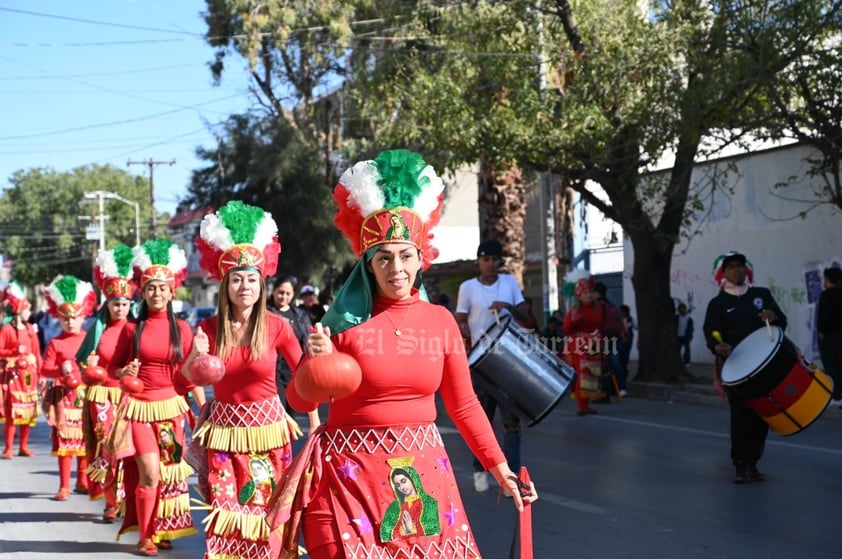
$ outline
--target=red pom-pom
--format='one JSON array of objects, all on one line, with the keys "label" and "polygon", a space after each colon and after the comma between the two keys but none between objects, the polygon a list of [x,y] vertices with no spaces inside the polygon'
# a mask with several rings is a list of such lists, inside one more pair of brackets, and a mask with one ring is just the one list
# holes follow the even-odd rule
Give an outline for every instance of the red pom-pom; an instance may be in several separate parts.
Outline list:
[{"label": "red pom-pom", "polygon": [[121,389],[125,392],[131,394],[137,394],[143,392],[144,388],[144,384],[138,377],[131,375],[126,375],[121,378],[119,384]]},{"label": "red pom-pom", "polygon": [[188,377],[196,386],[206,386],[217,382],[222,379],[225,373],[225,364],[218,356],[207,354],[196,356],[188,367]]},{"label": "red pom-pom", "polygon": [[295,374],[295,390],[302,399],[314,403],[329,402],[346,397],[355,391],[361,385],[362,375],[360,367],[354,358],[347,354],[335,351],[334,352],[317,356],[303,362]]},{"label": "red pom-pom", "polygon": [[97,385],[103,383],[107,378],[107,370],[101,366],[91,365],[82,370],[82,381],[87,385]]}]

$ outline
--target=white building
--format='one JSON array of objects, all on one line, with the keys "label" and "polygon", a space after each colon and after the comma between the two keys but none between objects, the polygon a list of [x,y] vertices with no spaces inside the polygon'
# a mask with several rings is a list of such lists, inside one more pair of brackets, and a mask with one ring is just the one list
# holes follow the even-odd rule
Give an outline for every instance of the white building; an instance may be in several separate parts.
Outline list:
[{"label": "white building", "polygon": [[[786,334],[808,358],[818,359],[815,328],[816,304],[822,286],[821,281],[823,268],[842,263],[842,212],[834,206],[823,205],[802,216],[812,205],[795,200],[813,200],[817,179],[804,179],[783,189],[775,186],[793,176],[805,177],[806,165],[803,160],[811,150],[797,144],[745,153],[698,164],[692,174],[693,188],[703,188],[712,172],[726,172],[726,166],[731,164],[727,181],[733,190],[733,195],[717,190],[706,210],[696,213],[693,237],[676,246],[671,267],[671,289],[674,300],[686,302],[691,309],[696,331],[691,347],[692,361],[712,363],[712,355],[706,346],[702,329],[707,303],[719,290],[713,279],[713,263],[718,256],[733,249],[745,254],[753,266],[755,284],[769,288],[789,320]],[[631,277],[634,255],[629,242],[625,246],[625,268],[624,289],[625,299],[632,309],[632,316],[637,316]]]}]

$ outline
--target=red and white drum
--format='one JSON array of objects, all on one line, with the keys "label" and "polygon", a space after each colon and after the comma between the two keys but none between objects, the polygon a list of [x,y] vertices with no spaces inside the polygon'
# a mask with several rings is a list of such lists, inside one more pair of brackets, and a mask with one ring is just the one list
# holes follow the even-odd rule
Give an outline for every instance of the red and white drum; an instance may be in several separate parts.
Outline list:
[{"label": "red and white drum", "polygon": [[757,329],[736,346],[726,360],[721,372],[723,386],[740,399],[781,435],[791,435],[804,429],[819,417],[831,400],[833,380],[821,370],[806,360],[793,342],[784,335],[782,328],[774,327]]}]

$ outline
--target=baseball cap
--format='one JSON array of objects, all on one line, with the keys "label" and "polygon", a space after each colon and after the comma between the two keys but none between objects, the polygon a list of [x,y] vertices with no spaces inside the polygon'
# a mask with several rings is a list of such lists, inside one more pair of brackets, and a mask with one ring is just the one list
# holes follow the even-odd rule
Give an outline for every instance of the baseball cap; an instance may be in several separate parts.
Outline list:
[{"label": "baseball cap", "polygon": [[478,247],[477,252],[477,257],[486,256],[493,256],[502,257],[502,248],[501,244],[497,241],[493,239],[489,239],[481,242]]},{"label": "baseball cap", "polygon": [[306,284],[301,288],[300,293],[301,295],[312,294],[316,294],[316,290],[312,285]]},{"label": "baseball cap", "polygon": [[739,261],[743,265],[745,265],[747,259],[745,255],[735,251],[732,251],[725,254],[720,267],[725,268],[731,261]]}]

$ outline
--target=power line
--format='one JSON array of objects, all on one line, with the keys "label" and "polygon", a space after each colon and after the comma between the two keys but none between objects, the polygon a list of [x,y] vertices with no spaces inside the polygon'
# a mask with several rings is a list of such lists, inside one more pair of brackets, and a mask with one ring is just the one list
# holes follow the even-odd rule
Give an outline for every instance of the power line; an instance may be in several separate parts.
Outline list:
[{"label": "power line", "polygon": [[145,161],[128,161],[126,166],[137,165],[135,164],[147,165],[149,169],[150,197],[151,215],[151,238],[153,239],[157,238],[157,219],[155,206],[154,185],[154,167],[160,165],[174,165],[176,161],[173,159],[170,161],[156,161],[150,158]]},{"label": "power line", "polygon": [[100,21],[73,17],[56,15],[4,7],[0,7],[0,11],[3,11],[66,21],[73,21],[81,23],[128,29],[142,30],[191,36],[203,37],[203,35],[185,31],[138,26],[126,24]]}]

